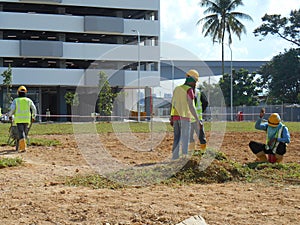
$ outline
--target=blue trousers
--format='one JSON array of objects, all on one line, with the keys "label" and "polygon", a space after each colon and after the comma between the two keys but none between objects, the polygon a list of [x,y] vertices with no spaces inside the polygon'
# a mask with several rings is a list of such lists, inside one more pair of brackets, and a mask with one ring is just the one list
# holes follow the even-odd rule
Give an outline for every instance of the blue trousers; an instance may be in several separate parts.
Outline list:
[{"label": "blue trousers", "polygon": [[174,135],[174,139],[172,151],[172,159],[177,159],[179,158],[180,146],[181,144],[182,149],[182,153],[183,155],[187,155],[188,153],[188,149],[190,133],[190,121],[186,120],[175,120],[173,123]]}]

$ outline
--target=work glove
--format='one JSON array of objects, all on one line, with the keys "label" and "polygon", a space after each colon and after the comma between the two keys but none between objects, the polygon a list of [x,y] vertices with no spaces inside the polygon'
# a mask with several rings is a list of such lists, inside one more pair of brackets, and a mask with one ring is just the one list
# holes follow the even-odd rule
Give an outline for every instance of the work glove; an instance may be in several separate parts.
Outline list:
[{"label": "work glove", "polygon": [[32,118],[31,121],[32,123],[35,122],[35,118]]}]

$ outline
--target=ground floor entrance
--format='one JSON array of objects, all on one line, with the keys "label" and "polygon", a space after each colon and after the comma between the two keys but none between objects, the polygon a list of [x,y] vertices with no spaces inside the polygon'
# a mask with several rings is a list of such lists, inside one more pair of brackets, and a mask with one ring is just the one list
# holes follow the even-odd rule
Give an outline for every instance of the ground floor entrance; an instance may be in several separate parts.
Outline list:
[{"label": "ground floor entrance", "polygon": [[[49,120],[54,121],[67,121],[68,115],[67,109],[67,105],[64,97],[67,91],[73,91],[74,93],[74,88],[70,88],[58,86],[50,87],[36,87],[26,86],[28,91],[26,96],[32,100],[36,106],[38,115],[36,119],[37,121],[42,122]],[[13,99],[17,97],[17,90],[18,86],[14,86],[8,89],[2,87],[0,91],[0,105],[2,113],[3,114],[9,113],[10,105]]]},{"label": "ground floor entrance", "polygon": [[[152,111],[152,107],[151,88],[146,88],[142,91],[138,92],[137,89],[117,89],[113,91],[118,94],[114,100],[113,105],[112,114],[106,118],[100,113],[98,108],[99,98],[99,92],[98,88],[90,87],[73,87],[55,86],[39,87],[26,85],[28,91],[26,95],[28,97],[33,101],[37,109],[37,116],[36,121],[41,122],[52,121],[56,122],[77,121],[79,122],[84,121],[91,121],[95,119],[91,117],[97,113],[98,113],[100,120],[120,120],[129,119],[131,110],[137,112],[139,107],[143,120],[149,119]],[[7,89],[2,86],[0,90],[0,106],[2,109],[2,114],[5,114],[9,112],[10,105],[13,99],[17,97],[17,90],[18,86],[14,86],[9,89]],[[74,107],[67,104],[65,97],[69,92],[78,94],[79,105]]]}]

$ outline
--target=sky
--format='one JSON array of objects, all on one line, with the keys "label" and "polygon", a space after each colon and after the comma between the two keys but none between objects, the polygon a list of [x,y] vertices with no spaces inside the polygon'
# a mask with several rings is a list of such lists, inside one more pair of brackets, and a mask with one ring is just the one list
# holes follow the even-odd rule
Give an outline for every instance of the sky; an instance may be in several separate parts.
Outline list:
[{"label": "sky", "polygon": [[[201,8],[199,4],[201,0],[160,0],[160,17],[161,59],[170,60],[221,60],[221,46],[217,42],[213,45],[210,37],[204,37],[201,25],[196,25],[197,21],[205,16],[203,12],[206,8]],[[235,11],[245,13],[252,17],[253,21],[240,20],[246,26],[247,33],[242,35],[240,40],[234,36],[231,46],[231,52],[227,42],[224,47],[224,58],[229,61],[232,55],[232,61],[248,60],[246,61],[258,60],[269,61],[274,56],[285,50],[296,46],[274,35],[269,35],[261,41],[262,36],[255,37],[253,31],[262,24],[261,18],[266,14],[279,14],[288,18],[291,10],[299,9],[300,5],[300,0],[243,0],[244,5],[235,9]],[[180,84],[184,81],[180,79],[173,81],[162,81],[160,87],[154,89],[154,93],[161,98],[166,93],[172,93],[172,87]],[[200,77],[200,82],[205,81],[211,83],[217,83],[221,76],[207,77]]]},{"label": "sky", "polygon": [[[210,37],[205,37],[202,33],[202,25],[196,25],[197,21],[205,16],[203,12],[205,8],[201,8],[199,4],[201,0],[160,0],[161,40],[161,57],[167,59],[178,59],[221,60],[221,46],[217,42],[213,45]],[[291,10],[299,9],[300,5],[300,0],[243,0],[244,5],[234,9],[239,12],[247,14],[252,17],[253,21],[241,20],[246,27],[247,33],[242,35],[240,40],[235,36],[231,45],[231,52],[227,42],[224,48],[224,54],[225,60],[230,60],[232,55],[232,60],[271,60],[274,56],[285,50],[296,46],[274,35],[268,35],[264,40],[260,41],[262,36],[255,37],[253,33],[254,29],[259,27],[262,23],[261,18],[266,14],[279,14],[288,18]]]}]

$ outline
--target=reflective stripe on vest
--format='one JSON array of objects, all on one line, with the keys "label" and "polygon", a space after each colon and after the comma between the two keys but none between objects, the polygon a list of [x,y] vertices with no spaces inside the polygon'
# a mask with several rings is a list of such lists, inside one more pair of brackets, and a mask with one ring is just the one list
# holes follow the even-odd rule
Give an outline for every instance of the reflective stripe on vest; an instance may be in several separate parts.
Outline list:
[{"label": "reflective stripe on vest", "polygon": [[[203,116],[202,107],[201,96],[201,92],[199,91],[197,91],[196,96],[196,104],[193,105],[195,105],[195,109],[198,116],[198,119],[201,120],[203,119],[202,114]],[[191,120],[191,122],[196,122],[195,118],[193,117]]]},{"label": "reflective stripe on vest", "polygon": [[[277,140],[276,143],[272,146],[268,146],[268,143],[270,140],[267,134],[266,145],[267,150],[272,149],[272,151],[275,155],[278,146],[279,144],[279,143]],[[282,125],[280,129],[276,132],[275,136],[276,140],[277,138],[282,136],[282,133],[284,125]]]},{"label": "reflective stripe on vest", "polygon": [[31,117],[30,106],[31,102],[28,98],[24,97],[20,97],[22,98],[16,98],[15,103],[16,101],[16,107],[15,111],[14,118],[15,123],[30,123],[31,121]]},{"label": "reflective stripe on vest", "polygon": [[187,98],[187,91],[192,87],[185,85],[181,85],[176,87],[173,93],[172,104],[171,112],[171,116],[179,116],[187,118],[192,118],[192,115],[189,109]]}]

